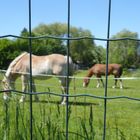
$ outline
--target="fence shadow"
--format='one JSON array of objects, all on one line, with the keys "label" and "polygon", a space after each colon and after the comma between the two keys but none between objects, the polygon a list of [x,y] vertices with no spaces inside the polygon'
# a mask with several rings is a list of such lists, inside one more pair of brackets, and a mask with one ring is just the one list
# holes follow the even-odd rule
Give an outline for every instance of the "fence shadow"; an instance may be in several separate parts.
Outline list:
[{"label": "fence shadow", "polygon": [[[95,105],[99,105],[99,103],[86,102],[74,101],[69,101],[69,105],[76,106],[88,106]],[[61,102],[59,101],[49,101],[41,100],[39,101],[32,101],[35,103],[44,103],[48,104],[46,103],[53,104],[59,105],[60,104],[61,106]],[[64,106],[63,104],[62,106]]]}]

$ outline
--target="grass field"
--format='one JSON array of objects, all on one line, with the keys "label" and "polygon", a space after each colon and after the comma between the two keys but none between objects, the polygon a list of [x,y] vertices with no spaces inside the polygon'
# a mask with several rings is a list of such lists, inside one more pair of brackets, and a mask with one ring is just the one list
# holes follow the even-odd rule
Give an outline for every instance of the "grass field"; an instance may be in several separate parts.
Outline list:
[{"label": "grass field", "polygon": [[[104,105],[104,100],[91,97],[69,97],[69,113],[68,117],[69,123],[69,140],[102,140],[103,132]],[[41,101],[37,102],[33,102],[33,140],[65,140],[66,115],[66,107],[60,104],[61,98],[52,95],[44,94],[39,96]],[[119,99],[107,100],[107,117],[106,136],[106,140],[140,140],[140,123],[139,119],[140,113],[140,101],[129,100],[123,98]],[[0,105],[1,103],[0,112],[0,140],[26,140],[30,139],[30,129],[29,96],[24,103],[19,103],[20,94],[13,93],[10,102],[4,102],[2,98],[2,93],[0,96]],[[108,97],[119,96],[126,96],[134,98],[140,98],[140,79],[126,80],[128,79],[123,80],[124,88],[122,89],[117,88],[112,90],[113,80],[111,75],[108,82]],[[103,97],[105,92],[104,87],[96,88],[96,79],[91,80],[88,88],[82,88],[82,78],[86,73],[86,71],[78,71],[74,76],[79,78],[71,81],[70,88],[70,95],[83,94],[88,94]],[[37,87],[37,91],[40,92],[48,91],[56,93],[61,95],[61,90],[57,79],[53,77],[45,81],[36,80]],[[140,76],[139,72],[128,73],[124,73],[123,77],[138,77]],[[20,80],[17,80],[16,85],[16,89],[19,90],[21,89]]]}]

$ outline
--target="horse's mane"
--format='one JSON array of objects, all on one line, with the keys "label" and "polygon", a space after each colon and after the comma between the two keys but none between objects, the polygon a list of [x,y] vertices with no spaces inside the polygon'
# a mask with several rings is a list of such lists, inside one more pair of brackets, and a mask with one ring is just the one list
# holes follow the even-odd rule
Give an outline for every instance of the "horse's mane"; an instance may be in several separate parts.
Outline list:
[{"label": "horse's mane", "polygon": [[14,59],[10,64],[7,70],[5,75],[8,77],[9,76],[11,71],[12,71],[13,67],[17,64],[17,62],[25,55],[29,53],[25,52],[23,53]]}]

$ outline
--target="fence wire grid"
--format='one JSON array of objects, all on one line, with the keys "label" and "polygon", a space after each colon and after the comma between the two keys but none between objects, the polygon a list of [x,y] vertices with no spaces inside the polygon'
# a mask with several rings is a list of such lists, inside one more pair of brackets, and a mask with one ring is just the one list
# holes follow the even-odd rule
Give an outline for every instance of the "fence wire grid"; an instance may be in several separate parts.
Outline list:
[{"label": "fence wire grid", "polygon": [[[102,140],[106,140],[106,125],[107,107],[107,102],[108,100],[121,99],[125,99],[129,100],[140,101],[140,98],[134,98],[126,96],[117,96],[109,97],[108,94],[108,87],[107,89],[108,83],[108,78],[107,72],[106,74],[105,79],[105,85],[104,92],[104,96],[97,96],[90,94],[80,94],[70,95],[69,92],[69,87],[67,83],[67,89],[68,89],[66,94],[58,94],[51,92],[41,92],[33,93],[32,90],[32,68],[31,70],[32,64],[32,40],[41,39],[51,38],[54,39],[63,40],[67,41],[67,55],[69,58],[70,52],[70,47],[69,49],[71,39],[72,40],[78,40],[87,39],[104,41],[107,43],[106,50],[106,72],[109,70],[108,69],[108,62],[109,46],[109,42],[112,41],[129,40],[140,41],[140,39],[128,38],[122,38],[114,39],[110,39],[110,35],[111,13],[111,0],[108,0],[108,17],[107,34],[107,38],[98,38],[85,36],[79,37],[70,37],[70,12],[71,0],[67,0],[67,37],[62,37],[46,35],[36,37],[32,37],[31,32],[32,26],[32,22],[31,18],[32,16],[32,12],[31,14],[32,8],[31,10],[32,5],[31,0],[28,0],[28,4],[29,24],[29,37],[23,37],[15,35],[6,35],[0,36],[0,38],[6,38],[10,37],[15,38],[19,38],[29,40],[29,45],[30,51],[29,49],[30,55],[30,90],[28,93],[22,92],[18,90],[1,90],[0,93],[11,91],[16,93],[25,94],[29,94],[30,96],[30,140],[33,140],[33,116],[32,97],[33,94],[47,94],[55,96],[62,96],[67,98],[66,103],[66,112],[65,116],[66,124],[65,139],[68,140],[70,132],[69,131],[69,125],[68,121],[69,115],[69,101],[68,99],[72,97],[87,97],[97,98],[103,100],[104,100],[104,106],[103,104],[104,110],[103,127],[103,131]],[[68,84],[69,74],[69,64],[67,61],[67,82]]]}]

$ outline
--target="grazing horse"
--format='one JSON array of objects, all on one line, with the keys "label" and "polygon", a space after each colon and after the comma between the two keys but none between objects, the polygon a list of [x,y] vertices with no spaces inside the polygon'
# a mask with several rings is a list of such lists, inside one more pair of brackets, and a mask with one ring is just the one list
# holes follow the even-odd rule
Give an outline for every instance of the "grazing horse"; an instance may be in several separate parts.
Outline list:
[{"label": "grazing horse", "polygon": [[[34,78],[37,78],[41,79],[43,78],[38,75],[44,74],[49,75],[57,75],[61,84],[62,90],[63,88],[64,93],[66,93],[66,84],[67,66],[67,56],[66,56],[59,54],[50,54],[52,55],[40,56],[32,55],[32,84],[33,82],[32,88],[35,93],[36,88],[35,90]],[[9,66],[4,77],[3,82],[3,89],[5,90],[14,89],[15,79],[16,81],[17,77],[21,77],[22,85],[22,92],[26,92],[28,84],[30,79],[30,74],[29,76],[30,70],[29,53],[25,52],[24,52],[13,60]],[[69,75],[72,75],[73,73],[73,63],[71,58],[69,56]],[[8,99],[8,94],[9,93],[5,92],[3,97],[5,100]],[[21,97],[20,102],[23,102],[25,98],[25,94]],[[65,104],[66,99],[67,98],[63,97],[62,102],[62,104]],[[35,99],[38,99],[37,95],[36,94]]]},{"label": "grazing horse", "polygon": [[[94,75],[97,77],[97,87],[96,85],[97,89],[100,85],[100,79],[104,87],[104,83],[101,77],[101,76],[106,74],[106,65],[104,64],[96,64],[90,68],[87,75],[86,76],[83,81],[83,87],[87,87],[90,81],[90,76],[91,78],[93,74]],[[115,81],[115,83],[113,87],[114,89],[117,85],[117,81],[118,79],[116,78],[120,78],[121,75],[122,75],[123,69],[121,65],[119,64],[108,64],[108,75],[112,75],[110,74],[114,75]],[[120,88],[123,88],[122,82],[121,78],[120,81]]]}]

